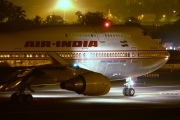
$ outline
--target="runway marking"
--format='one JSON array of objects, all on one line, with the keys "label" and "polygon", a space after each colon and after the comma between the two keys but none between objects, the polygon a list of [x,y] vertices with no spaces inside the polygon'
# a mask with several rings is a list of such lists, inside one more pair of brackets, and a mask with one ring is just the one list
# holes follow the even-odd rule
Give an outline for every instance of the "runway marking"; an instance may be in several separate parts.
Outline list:
[{"label": "runway marking", "polygon": [[180,93],[160,93],[158,94],[165,95],[180,95]]}]

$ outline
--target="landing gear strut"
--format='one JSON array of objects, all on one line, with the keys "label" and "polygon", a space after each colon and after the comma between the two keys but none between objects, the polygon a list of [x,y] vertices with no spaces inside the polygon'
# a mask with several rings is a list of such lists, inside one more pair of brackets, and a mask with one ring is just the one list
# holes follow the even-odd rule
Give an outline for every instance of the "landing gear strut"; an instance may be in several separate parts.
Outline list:
[{"label": "landing gear strut", "polygon": [[135,92],[134,87],[133,89],[133,84],[134,84],[131,77],[130,77],[126,79],[126,83],[125,84],[124,83],[125,87],[123,90],[123,95],[126,96],[134,96]]},{"label": "landing gear strut", "polygon": [[14,93],[12,94],[10,98],[11,102],[20,102],[18,103],[25,102],[32,102],[33,100],[33,96],[30,94],[25,94],[25,88],[26,88],[32,92],[34,92],[36,91],[32,90],[29,83],[31,82],[31,78],[34,77],[36,77],[43,74],[43,72],[39,71],[37,67],[37,69],[35,68],[30,68],[32,69],[27,69],[24,71],[25,72],[21,75],[22,76],[17,78],[22,80],[21,81],[18,86],[18,90]]}]

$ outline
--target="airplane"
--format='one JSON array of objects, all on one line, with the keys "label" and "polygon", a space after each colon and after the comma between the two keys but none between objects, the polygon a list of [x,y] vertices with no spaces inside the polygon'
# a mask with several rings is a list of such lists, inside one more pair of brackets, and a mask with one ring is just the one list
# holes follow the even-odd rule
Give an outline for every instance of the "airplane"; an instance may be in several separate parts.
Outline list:
[{"label": "airplane", "polygon": [[44,84],[49,80],[44,79],[44,81],[39,81],[38,77],[45,74],[51,77],[51,83],[60,84],[61,89],[64,89],[76,92],[78,94],[93,96],[104,95],[108,93],[111,87],[110,80],[126,80],[125,86],[122,92],[124,96],[134,96],[135,92],[133,86],[138,76],[144,75],[154,71],[163,66],[168,61],[170,54],[166,51],[164,47],[151,38],[142,28],[115,25],[109,26],[89,26],[67,25],[62,26],[52,26],[13,32],[6,32],[0,33],[0,38],[1,42],[0,47],[0,74],[1,78],[0,83],[0,91],[10,90],[16,88],[16,92],[12,94],[10,100],[16,102],[26,101],[30,102],[34,100],[32,94],[25,94],[25,88],[33,92],[35,91],[30,86],[34,84]]}]

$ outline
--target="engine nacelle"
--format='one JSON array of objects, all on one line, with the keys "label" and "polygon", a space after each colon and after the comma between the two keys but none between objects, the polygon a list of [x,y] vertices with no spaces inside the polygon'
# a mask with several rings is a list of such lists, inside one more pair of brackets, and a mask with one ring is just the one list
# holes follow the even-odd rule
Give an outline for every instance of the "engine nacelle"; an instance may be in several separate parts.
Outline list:
[{"label": "engine nacelle", "polygon": [[62,81],[60,84],[60,86],[62,89],[66,89],[72,91],[74,91],[79,94],[87,95],[91,96],[100,95],[104,95],[108,93],[110,89],[111,85],[110,83],[110,79],[103,75],[99,73],[91,72],[87,72],[89,73],[84,73],[74,78],[72,78],[66,81]]}]

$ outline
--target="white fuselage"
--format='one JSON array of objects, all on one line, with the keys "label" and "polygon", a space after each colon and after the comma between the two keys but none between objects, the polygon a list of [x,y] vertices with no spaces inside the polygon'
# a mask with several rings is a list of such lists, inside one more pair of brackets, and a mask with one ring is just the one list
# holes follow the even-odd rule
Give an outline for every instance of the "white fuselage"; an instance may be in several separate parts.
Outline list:
[{"label": "white fuselage", "polygon": [[155,41],[148,36],[143,34],[143,30],[139,28],[119,26],[112,26],[108,28],[87,26],[56,26],[54,27],[47,27],[24,31],[0,34],[0,61],[7,61],[9,65],[14,66],[32,66],[37,65],[46,64],[50,63],[49,58],[46,52],[57,52],[59,55],[72,64],[76,64],[83,68],[93,71],[101,73],[113,80],[125,78],[130,77],[135,77],[143,75],[153,71],[159,68],[165,64],[168,60],[169,54],[164,48]]}]

